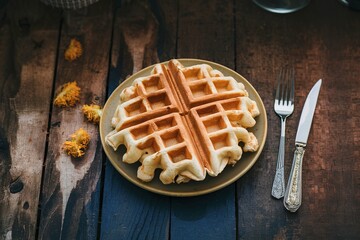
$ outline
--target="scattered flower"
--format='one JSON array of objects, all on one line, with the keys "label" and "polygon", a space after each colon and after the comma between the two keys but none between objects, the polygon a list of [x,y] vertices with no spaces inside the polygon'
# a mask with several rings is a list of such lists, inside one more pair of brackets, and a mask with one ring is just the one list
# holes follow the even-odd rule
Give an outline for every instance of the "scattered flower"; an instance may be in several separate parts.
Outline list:
[{"label": "scattered flower", "polygon": [[74,38],[70,40],[70,43],[68,47],[65,52],[65,59],[69,61],[71,61],[75,60],[81,56],[83,51],[82,49],[82,45],[81,44],[77,39]]},{"label": "scattered flower", "polygon": [[100,106],[95,104],[88,105],[84,104],[82,108],[82,112],[83,112],[85,117],[86,117],[88,121],[95,123],[99,123],[100,119],[102,115],[102,110]]},{"label": "scattered flower", "polygon": [[78,87],[76,82],[74,81],[75,82],[70,82],[65,84],[60,87],[60,91],[57,95],[54,101],[54,104],[59,107],[66,107],[70,106],[71,107],[75,105],[80,99],[79,94],[80,96],[80,87]]},{"label": "scattered flower", "polygon": [[90,140],[90,137],[88,133],[82,128],[80,128],[74,133],[70,136],[70,140],[64,142],[63,147],[67,154],[72,156],[76,158],[83,156],[85,153],[85,151]]}]

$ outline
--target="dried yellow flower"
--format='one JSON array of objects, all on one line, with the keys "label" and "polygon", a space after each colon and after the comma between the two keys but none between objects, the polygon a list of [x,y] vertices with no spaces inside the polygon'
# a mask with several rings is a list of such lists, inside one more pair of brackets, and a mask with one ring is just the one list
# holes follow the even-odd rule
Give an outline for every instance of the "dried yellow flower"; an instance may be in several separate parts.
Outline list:
[{"label": "dried yellow flower", "polygon": [[90,140],[90,137],[88,133],[84,129],[80,128],[74,133],[70,136],[70,140],[64,142],[63,147],[67,154],[72,156],[76,158],[79,157],[83,156],[85,153],[85,151]]},{"label": "dried yellow flower", "polygon": [[74,38],[70,40],[70,43],[68,47],[65,52],[65,59],[69,61],[72,61],[78,58],[82,55],[82,46],[80,42],[76,39]]},{"label": "dried yellow flower", "polygon": [[74,81],[75,82],[70,82],[65,84],[60,87],[60,92],[59,92],[54,100],[54,104],[59,107],[63,107],[74,106],[80,99],[80,87],[78,87],[76,82]]},{"label": "dried yellow flower", "polygon": [[99,123],[100,119],[102,115],[102,110],[100,106],[95,104],[88,105],[84,104],[82,108],[82,112],[83,112],[85,117],[86,117],[88,121],[95,123]]}]

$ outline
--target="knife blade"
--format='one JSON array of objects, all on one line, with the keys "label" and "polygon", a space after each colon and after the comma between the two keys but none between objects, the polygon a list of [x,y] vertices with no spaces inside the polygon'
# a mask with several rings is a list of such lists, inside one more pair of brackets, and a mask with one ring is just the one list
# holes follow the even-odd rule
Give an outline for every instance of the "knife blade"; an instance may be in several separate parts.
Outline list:
[{"label": "knife blade", "polygon": [[320,78],[315,84],[312,88],[307,97],[303,107],[295,140],[295,148],[293,161],[291,170],[284,198],[284,205],[286,209],[292,212],[296,212],[299,208],[301,204],[302,192],[302,187],[301,183],[302,179],[302,165],[305,149],[310,131],[319,93],[321,87],[322,81]]}]

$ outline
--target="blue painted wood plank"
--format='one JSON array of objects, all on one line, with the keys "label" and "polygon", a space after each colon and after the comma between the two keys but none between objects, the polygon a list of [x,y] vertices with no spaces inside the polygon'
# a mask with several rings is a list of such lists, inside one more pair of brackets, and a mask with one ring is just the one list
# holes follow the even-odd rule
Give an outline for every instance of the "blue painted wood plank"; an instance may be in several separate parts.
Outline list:
[{"label": "blue painted wood plank", "polygon": [[101,239],[168,239],[170,212],[170,204],[169,197],[163,196],[146,191],[129,182],[119,174],[109,161],[107,161],[105,171],[105,181],[102,213],[101,228]]},{"label": "blue painted wood plank", "polygon": [[172,201],[171,228],[171,240],[192,239],[236,239],[236,218],[235,213],[236,211],[234,194],[235,190],[235,184],[232,185],[213,193],[202,196],[187,198],[173,198]]}]

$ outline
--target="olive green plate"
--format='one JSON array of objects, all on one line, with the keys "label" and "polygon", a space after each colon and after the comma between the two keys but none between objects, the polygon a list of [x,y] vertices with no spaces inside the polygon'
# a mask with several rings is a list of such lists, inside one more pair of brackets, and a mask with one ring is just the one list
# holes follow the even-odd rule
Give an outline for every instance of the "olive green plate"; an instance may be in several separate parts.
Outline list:
[{"label": "olive green plate", "polygon": [[228,166],[216,177],[206,176],[205,180],[200,182],[192,181],[180,184],[173,183],[165,186],[159,179],[159,174],[160,170],[156,171],[155,177],[152,181],[147,183],[142,181],[137,178],[137,169],[140,163],[130,164],[122,162],[122,158],[127,149],[123,145],[116,151],[106,144],[104,140],[106,135],[113,130],[110,123],[116,108],[119,102],[119,97],[122,90],[131,85],[136,78],[150,75],[150,73],[154,66],[150,66],[136,73],[127,79],[116,88],[107,101],[104,107],[102,117],[100,123],[100,135],[104,151],[112,164],[120,174],[133,183],[144,189],[160,194],[179,197],[194,196],[205,194],[218,190],[234,182],[246,173],[255,163],[259,157],[263,149],[265,143],[267,132],[267,119],[265,107],[259,95],[252,85],[243,77],[231,69],[215,63],[203,60],[193,59],[178,59],[184,66],[188,66],[192,65],[205,63],[222,72],[226,76],[232,76],[238,81],[244,84],[250,98],[257,102],[260,114],[256,119],[257,123],[250,131],[254,133],[259,142],[259,150],[253,153],[244,153],[241,159],[237,162],[235,166]]}]

